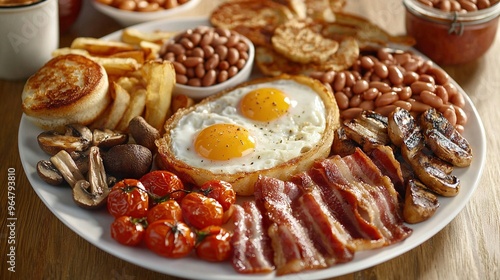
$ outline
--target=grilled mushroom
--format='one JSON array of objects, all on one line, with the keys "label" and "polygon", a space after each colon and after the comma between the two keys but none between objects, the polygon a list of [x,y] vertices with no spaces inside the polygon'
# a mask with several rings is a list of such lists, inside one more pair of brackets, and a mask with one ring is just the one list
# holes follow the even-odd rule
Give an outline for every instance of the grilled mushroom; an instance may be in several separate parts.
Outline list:
[{"label": "grilled mushroom", "polygon": [[433,216],[439,207],[439,202],[437,197],[432,193],[426,190],[426,187],[422,183],[417,180],[412,179],[407,182],[406,187],[406,192],[404,205],[403,210],[403,217],[406,223],[417,223],[422,222],[428,219]]},{"label": "grilled mushroom", "polygon": [[92,209],[101,207],[105,204],[109,191],[105,169],[100,153],[99,148],[95,146],[90,147],[89,160],[89,165],[88,180],[81,180],[77,181],[73,189],[73,199],[80,207]]},{"label": "grilled mushroom", "polygon": [[58,170],[52,163],[51,161],[47,160],[42,160],[37,163],[37,173],[42,180],[51,185],[56,186],[62,185],[65,181],[65,180],[62,175]]},{"label": "grilled mushroom", "polygon": [[77,181],[84,180],[84,176],[78,168],[75,162],[68,152],[62,150],[50,158],[51,163],[55,166],[69,185],[73,188]]},{"label": "grilled mushroom", "polygon": [[430,108],[421,115],[420,124],[423,129],[426,143],[435,154],[440,158],[458,167],[466,167],[470,165],[473,157],[471,147],[467,140],[455,129],[441,113],[434,108]]},{"label": "grilled mushroom", "polygon": [[118,145],[126,143],[128,140],[128,134],[126,134],[118,132],[108,129],[101,130],[97,129],[94,129],[93,134],[93,145],[102,148],[106,149]]},{"label": "grilled mushroom", "polygon": [[87,127],[82,125],[76,124],[71,125],[67,125],[64,135],[56,131],[44,131],[38,135],[37,140],[39,145],[42,150],[50,155],[56,155],[59,151],[64,150],[68,152],[79,151],[77,152],[83,151],[89,148],[91,144],[92,138],[92,134],[91,130]]}]

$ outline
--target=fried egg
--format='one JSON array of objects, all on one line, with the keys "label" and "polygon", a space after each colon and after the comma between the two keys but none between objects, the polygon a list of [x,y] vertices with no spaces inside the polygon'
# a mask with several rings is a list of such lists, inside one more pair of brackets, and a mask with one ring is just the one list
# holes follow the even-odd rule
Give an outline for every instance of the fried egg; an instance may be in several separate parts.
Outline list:
[{"label": "fried egg", "polygon": [[191,166],[206,169],[216,174],[233,174],[239,172],[249,172],[271,168],[294,158],[310,150],[320,142],[326,126],[325,106],[320,96],[310,87],[290,79],[279,79],[267,82],[248,85],[236,88],[217,98],[202,104],[181,118],[176,125],[170,132],[173,153],[177,159]]}]

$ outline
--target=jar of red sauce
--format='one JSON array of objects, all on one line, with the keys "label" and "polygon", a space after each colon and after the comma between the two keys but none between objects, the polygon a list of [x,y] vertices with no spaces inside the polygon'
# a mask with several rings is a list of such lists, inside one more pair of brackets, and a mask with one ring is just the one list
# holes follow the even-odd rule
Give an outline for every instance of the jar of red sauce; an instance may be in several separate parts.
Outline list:
[{"label": "jar of red sauce", "polygon": [[77,19],[80,13],[83,4],[82,0],[58,0],[59,6],[58,4],[59,14],[59,19],[60,33],[64,33],[69,30],[69,29],[74,23]]},{"label": "jar of red sauce", "polygon": [[416,0],[403,0],[406,10],[405,22],[406,26],[407,34],[415,38],[416,42],[415,48],[438,64],[443,65],[455,65],[470,62],[482,56],[491,46],[496,36],[500,11],[500,3],[496,3],[488,8],[470,12],[446,12],[434,7],[430,7],[423,4]]}]

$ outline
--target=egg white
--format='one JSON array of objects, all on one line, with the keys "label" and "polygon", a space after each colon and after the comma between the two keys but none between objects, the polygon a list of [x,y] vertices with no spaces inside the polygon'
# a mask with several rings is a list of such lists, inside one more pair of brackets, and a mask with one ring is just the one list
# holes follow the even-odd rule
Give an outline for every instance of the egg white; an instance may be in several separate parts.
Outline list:
[{"label": "egg white", "polygon": [[[321,99],[314,90],[307,86],[292,80],[283,79],[275,81],[245,86],[234,90],[215,100],[197,108],[179,120],[178,124],[171,132],[172,146],[175,156],[180,160],[194,167],[206,169],[214,173],[233,174],[237,172],[251,172],[270,168],[294,158],[311,149],[320,141],[326,126],[325,107]],[[223,161],[215,161],[200,156],[196,151],[193,144],[198,133],[205,128],[216,123],[224,123],[240,125],[248,130],[255,140],[255,151],[245,156]],[[291,100],[291,106],[286,114],[272,121],[266,122],[255,121],[243,116],[239,110],[239,104],[242,97],[252,90],[265,87],[278,89],[285,93]]]}]

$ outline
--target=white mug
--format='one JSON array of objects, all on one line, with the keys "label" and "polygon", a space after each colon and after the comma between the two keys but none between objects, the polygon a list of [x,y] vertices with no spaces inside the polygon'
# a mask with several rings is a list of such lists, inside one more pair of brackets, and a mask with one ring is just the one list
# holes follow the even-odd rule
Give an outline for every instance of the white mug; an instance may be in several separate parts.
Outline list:
[{"label": "white mug", "polygon": [[0,79],[13,80],[18,80],[27,78],[33,74],[51,58],[51,54],[59,45],[59,30],[58,7],[58,0],[34,0],[34,2],[26,4],[19,0],[18,4],[4,4],[15,2],[17,0],[11,0],[7,2],[4,0],[0,0]]}]

